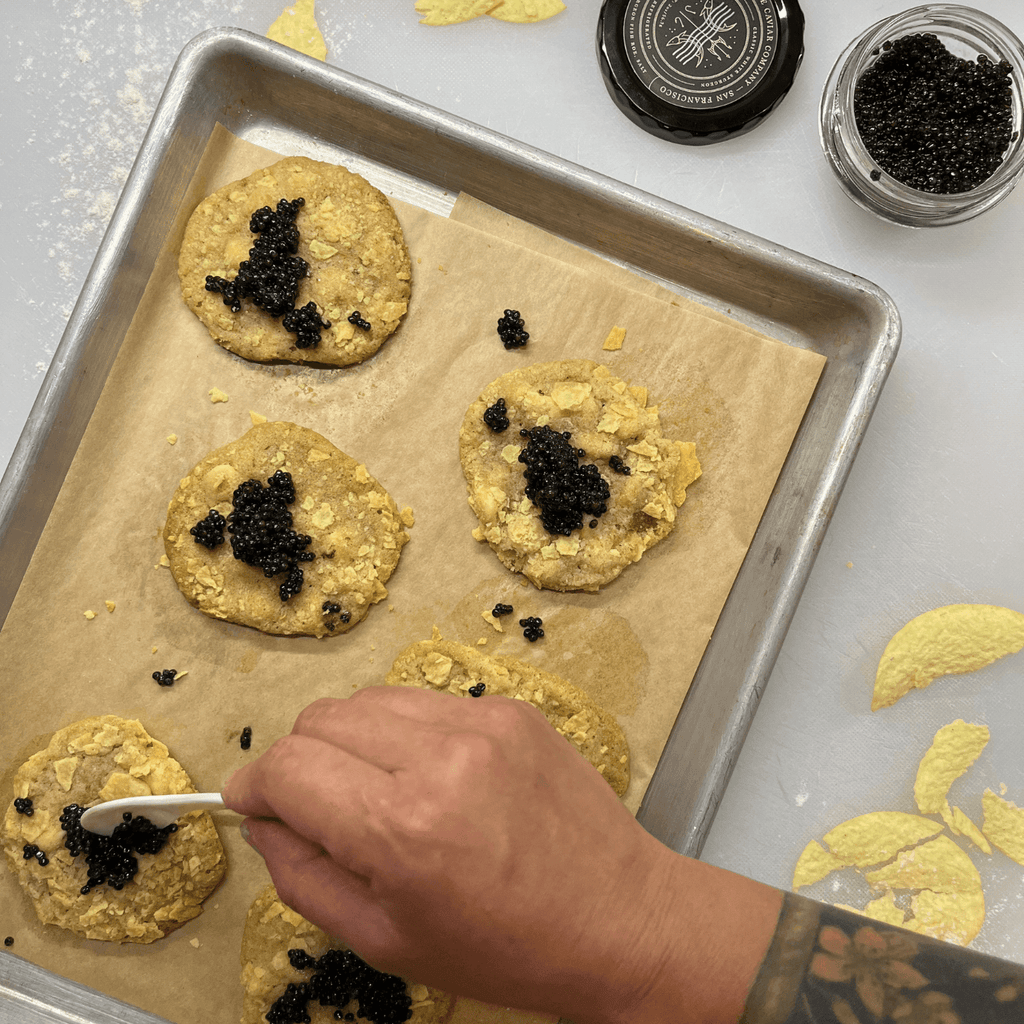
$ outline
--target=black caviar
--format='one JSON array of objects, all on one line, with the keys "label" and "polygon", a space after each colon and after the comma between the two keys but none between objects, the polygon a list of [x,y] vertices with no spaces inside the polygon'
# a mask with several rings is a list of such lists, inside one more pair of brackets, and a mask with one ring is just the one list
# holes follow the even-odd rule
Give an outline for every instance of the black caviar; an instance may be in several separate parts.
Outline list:
[{"label": "black caviar", "polygon": [[110,836],[103,836],[84,829],[79,822],[86,808],[71,803],[64,808],[59,821],[65,834],[64,845],[73,858],[85,853],[88,874],[87,881],[80,891],[84,896],[96,886],[106,883],[113,889],[120,890],[133,879],[138,869],[136,854],[156,854],[162,849],[170,835],[177,831],[178,825],[172,824],[159,829],[143,816],[133,817],[129,811],[124,814],[122,823],[117,825]]},{"label": "black caviar", "polygon": [[491,614],[495,617],[500,617],[512,613],[514,609],[512,605],[500,603],[497,603],[492,610]]},{"label": "black caviar", "polygon": [[331,323],[322,317],[315,302],[311,301],[300,308],[291,310],[282,317],[282,324],[286,330],[297,335],[295,346],[299,349],[314,348],[318,346],[321,336],[321,331],[331,328]]},{"label": "black caviar", "polygon": [[214,548],[225,542],[224,532],[227,524],[225,518],[215,509],[211,509],[206,516],[190,529],[190,534],[195,538],[196,542],[210,549]]},{"label": "black caviar", "polygon": [[25,798],[14,798],[14,805],[15,811],[19,814],[31,817],[34,811],[32,798]]},{"label": "black caviar", "polygon": [[355,310],[347,319],[349,323],[364,331],[371,331],[371,324],[362,317],[359,310]]},{"label": "black caviar", "polygon": [[609,459],[609,467],[616,473],[623,475],[631,475],[631,468],[625,464],[621,457],[617,455],[612,455]]},{"label": "black caviar", "polygon": [[549,533],[569,536],[572,530],[582,528],[584,515],[599,516],[607,511],[610,488],[594,464],[579,465],[579,458],[587,453],[570,445],[571,435],[568,431],[559,433],[546,426],[520,430],[521,435],[530,440],[517,459],[525,465],[524,473],[527,483],[525,494],[540,510],[542,524]]},{"label": "black caviar", "polygon": [[14,942],[14,936],[7,936],[4,940],[4,944],[7,948],[13,946]]},{"label": "black caviar", "polygon": [[242,729],[240,736],[240,746],[242,750],[246,750],[250,749],[252,737],[252,729],[249,725]]},{"label": "black caviar", "polygon": [[152,677],[161,687],[169,687],[174,684],[177,674],[177,669],[166,669],[152,672]]},{"label": "black caviar", "polygon": [[23,847],[23,859],[27,860],[35,858],[40,866],[45,866],[49,863],[48,858],[45,853],[39,847],[34,844],[25,844]]},{"label": "black caviar", "polygon": [[471,697],[477,698],[482,696],[486,689],[486,683],[481,682],[467,688]]},{"label": "black caviar", "polygon": [[524,322],[518,310],[506,309],[503,315],[497,322],[497,332],[506,350],[517,348],[525,346],[530,336],[524,329]]},{"label": "black caviar", "polygon": [[279,469],[269,478],[265,487],[256,479],[247,480],[237,487],[232,498],[233,510],[225,520],[214,510],[190,531],[197,541],[211,547],[197,534],[215,513],[231,535],[231,546],[235,558],[263,570],[264,576],[270,578],[285,573],[287,578],[279,587],[280,600],[285,601],[301,591],[304,579],[303,571],[297,563],[314,560],[315,554],[305,550],[311,542],[309,535],[299,534],[292,528],[293,517],[287,506],[295,502],[295,490],[290,473]]},{"label": "black caviar", "polygon": [[353,1013],[343,1014],[342,1008],[355,998],[358,1002],[358,1016],[377,1024],[402,1024],[412,1016],[411,1003],[404,980],[396,976],[376,971],[350,950],[329,950],[317,959],[302,949],[290,949],[287,956],[295,970],[314,971],[309,981],[289,984],[284,994],[276,1000],[265,1017],[269,1024],[309,1024],[307,1005],[311,1001],[326,1007],[335,1007],[334,1019],[339,1020],[354,1020]]},{"label": "black caviar", "polygon": [[545,635],[542,628],[543,620],[539,617],[529,617],[519,620],[519,625],[524,628],[524,638],[532,643],[541,638]]},{"label": "black caviar", "polygon": [[510,424],[507,413],[507,408],[504,398],[499,398],[494,404],[486,409],[483,415],[483,419],[486,425],[494,432],[500,433],[506,430]]},{"label": "black caviar", "polygon": [[205,286],[208,291],[221,293],[225,304],[235,313],[240,312],[243,299],[248,299],[273,317],[285,317],[283,324],[288,331],[297,334],[296,348],[310,348],[318,346],[321,329],[330,328],[330,323],[322,319],[314,303],[307,304],[297,317],[293,316],[300,281],[308,275],[309,264],[297,254],[300,236],[295,220],[305,200],[300,197],[293,200],[281,199],[273,211],[268,205],[254,212],[250,219],[249,230],[257,236],[246,260],[240,263],[236,276],[230,281],[214,275],[207,276]]},{"label": "black caviar", "polygon": [[[351,618],[350,613],[346,611],[342,611],[342,606],[329,600],[322,603],[322,610],[326,620],[325,624],[331,632],[337,627],[338,620],[343,624],[348,624]],[[328,617],[334,615],[338,616],[337,620]]]},{"label": "black caviar", "polygon": [[[883,44],[874,63],[859,77],[854,94],[854,117],[865,147],[884,173],[919,191],[946,194],[969,191],[986,181],[999,166],[1013,137],[1011,66],[1005,59],[997,63],[980,54],[976,62],[954,56],[933,33],[910,34]],[[881,175],[871,172],[871,178],[878,181]]]}]

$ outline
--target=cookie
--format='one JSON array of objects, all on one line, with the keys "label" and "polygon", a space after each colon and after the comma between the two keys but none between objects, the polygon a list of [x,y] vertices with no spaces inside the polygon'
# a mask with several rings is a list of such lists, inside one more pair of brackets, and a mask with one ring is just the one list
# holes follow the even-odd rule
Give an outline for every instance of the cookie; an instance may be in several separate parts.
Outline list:
[{"label": "cookie", "polygon": [[[281,902],[273,885],[268,885],[258,895],[248,911],[242,937],[241,953],[243,996],[242,1024],[264,1024],[275,1001],[285,994],[288,986],[308,983],[313,973],[312,966],[304,971],[291,964],[287,951],[294,949],[301,950],[314,959],[322,957],[328,950],[346,948]],[[443,1024],[450,1016],[456,998],[438,990],[407,982],[404,989],[411,1003],[410,1024]],[[347,1014],[357,1015],[361,1008],[358,997],[341,1007],[319,1005],[314,999],[307,1002],[306,1011],[313,1024],[327,1024]],[[383,1024],[382,1017],[372,1016],[373,1020]],[[300,1015],[292,1015],[287,1019],[300,1019]]]},{"label": "cookie", "polygon": [[460,456],[470,504],[480,523],[472,536],[489,544],[505,567],[523,574],[539,588],[561,591],[597,591],[672,531],[689,485],[701,475],[694,444],[663,438],[657,407],[647,405],[646,388],[628,385],[603,366],[587,359],[538,364],[507,373],[488,385],[466,413],[460,432]]},{"label": "cookie", "polygon": [[[119,890],[103,883],[81,892],[89,876],[84,853],[74,858],[64,845],[65,834],[59,821],[64,808],[72,804],[83,806],[133,795],[196,792],[187,774],[162,743],[152,738],[138,721],[107,715],[84,719],[55,732],[47,747],[18,768],[13,784],[15,801],[31,800],[31,815],[19,813],[13,802],[4,816],[2,845],[12,871],[32,901],[41,923],[57,925],[86,938],[117,942],[152,943],[202,913],[202,902],[216,887],[226,870],[224,851],[209,813],[194,811],[182,818],[162,849],[154,854],[137,854],[138,873]],[[26,845],[39,849],[43,857],[23,856]]]},{"label": "cookie", "polygon": [[[261,362],[282,361],[344,366],[366,360],[395,331],[407,309],[411,276],[410,261],[400,225],[387,198],[362,178],[341,166],[292,156],[226,186],[200,202],[187,223],[179,256],[179,276],[184,300],[221,346],[247,359]],[[313,302],[320,319],[330,322],[312,347],[299,347],[301,335],[286,328],[283,309],[261,308],[250,298],[241,298],[237,313],[225,304],[226,295],[207,289],[207,277],[233,283],[244,260],[252,270],[260,263],[250,255],[263,233],[251,231],[253,214],[265,207],[276,213],[280,201],[304,200],[293,220],[299,236],[294,256],[281,256],[283,260],[300,259],[309,267],[298,281],[297,297],[283,304],[299,309]],[[284,271],[278,266],[272,277],[279,283]],[[255,279],[266,279],[257,270]]]},{"label": "cookie", "polygon": [[[385,584],[397,565],[402,547],[409,540],[402,523],[411,521],[411,511],[400,512],[388,492],[358,463],[314,431],[288,422],[266,422],[253,427],[239,439],[210,453],[182,480],[170,502],[164,532],[165,551],[175,582],[188,601],[206,614],[273,634],[324,636],[345,633],[365,617],[371,605],[387,596]],[[298,533],[298,541],[289,540],[288,530]],[[211,509],[221,520],[211,524]]]},{"label": "cookie", "polygon": [[443,691],[472,699],[471,686],[480,695],[500,695],[529,702],[539,709],[555,729],[575,746],[580,752],[605,778],[619,797],[626,792],[630,777],[628,744],[615,718],[602,709],[585,693],[562,678],[510,657],[486,655],[476,649],[451,641],[433,639],[412,644],[397,657],[385,679],[386,685],[403,685]]}]

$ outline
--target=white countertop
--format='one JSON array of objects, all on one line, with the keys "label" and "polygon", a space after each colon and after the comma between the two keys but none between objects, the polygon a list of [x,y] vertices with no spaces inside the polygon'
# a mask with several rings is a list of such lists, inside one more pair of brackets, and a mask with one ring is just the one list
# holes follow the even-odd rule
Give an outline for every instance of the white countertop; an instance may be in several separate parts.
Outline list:
[{"label": "white countertop", "polygon": [[[918,231],[893,226],[863,211],[842,194],[820,152],[816,129],[819,96],[832,64],[849,41],[875,20],[911,5],[903,0],[804,0],[806,55],[792,91],[771,118],[748,136],[710,147],[679,146],[653,138],[626,120],[610,102],[599,74],[593,43],[600,0],[566,0],[567,10],[548,22],[520,27],[485,18],[444,29],[420,25],[411,0],[317,0],[317,17],[328,44],[327,62],[546,151],[869,279],[891,294],[903,317],[902,345],[705,847],[704,859],[785,888],[802,846],[847,817],[872,810],[913,810],[913,774],[936,729],[960,716],[990,726],[992,743],[950,796],[978,823],[986,786],[1024,805],[1024,652],[969,677],[946,679],[874,716],[869,709],[875,667],[886,641],[907,619],[940,604],[977,602],[1024,608],[1024,184],[992,211],[962,225]],[[265,34],[284,0],[35,0],[5,5],[0,66],[0,224],[5,242],[0,261],[6,341],[0,348],[0,467],[7,464],[99,244],[175,57],[202,29],[227,24]],[[1024,962],[1024,869],[998,852],[990,858],[972,849],[988,893],[988,918],[975,947]],[[981,0],[979,6],[1024,36],[1021,0]]]}]

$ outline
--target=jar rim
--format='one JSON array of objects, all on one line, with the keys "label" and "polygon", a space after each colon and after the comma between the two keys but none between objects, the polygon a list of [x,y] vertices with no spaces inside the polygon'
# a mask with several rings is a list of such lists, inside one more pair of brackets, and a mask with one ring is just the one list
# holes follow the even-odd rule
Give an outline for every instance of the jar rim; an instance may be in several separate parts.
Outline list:
[{"label": "jar rim", "polygon": [[[879,20],[853,39],[836,61],[823,92],[819,120],[819,132],[825,156],[849,195],[861,205],[896,222],[918,227],[953,223],[973,217],[1001,201],[1024,171],[1024,44],[1010,29],[983,11],[957,4],[925,4]],[[860,76],[872,64],[882,43],[917,33],[933,33],[948,47],[955,43],[961,50],[1011,62],[1012,138],[1000,164],[987,179],[968,191],[953,193],[935,193],[913,188],[883,172],[881,180],[870,180],[868,168],[881,169],[866,148],[853,116],[853,94]]]}]

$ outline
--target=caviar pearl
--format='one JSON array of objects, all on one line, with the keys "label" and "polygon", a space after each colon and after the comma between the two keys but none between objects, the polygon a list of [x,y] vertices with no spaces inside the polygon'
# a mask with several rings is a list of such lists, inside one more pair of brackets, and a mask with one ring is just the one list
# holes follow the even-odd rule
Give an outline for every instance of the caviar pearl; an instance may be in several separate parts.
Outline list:
[{"label": "caviar pearl", "polygon": [[531,643],[544,636],[544,631],[541,627],[543,623],[541,618],[537,617],[528,617],[519,620],[519,625],[524,628],[524,637]]},{"label": "caviar pearl", "polygon": [[491,614],[495,617],[499,617],[510,614],[512,613],[514,609],[512,605],[500,603],[497,603],[492,610]]},{"label": "caviar pearl", "polygon": [[497,322],[497,332],[504,346],[507,350],[525,346],[530,336],[524,329],[524,322],[518,310],[506,309],[503,316]]},{"label": "caviar pearl", "polygon": [[242,729],[240,737],[240,746],[242,750],[246,750],[250,749],[252,737],[252,729],[249,725]]},{"label": "caviar pearl", "polygon": [[496,433],[504,432],[509,427],[510,423],[508,418],[506,404],[504,398],[499,398],[494,404],[486,409],[483,415],[483,419],[485,423],[490,429]]},{"label": "caviar pearl", "polygon": [[164,669],[166,670],[154,671],[151,676],[161,687],[169,687],[174,684],[177,674],[176,669]]},{"label": "caviar pearl", "polygon": [[31,817],[34,812],[32,798],[14,798],[14,805],[15,811],[19,814]]},{"label": "caviar pearl", "polygon": [[469,687],[468,692],[471,697],[477,698],[483,695],[486,689],[486,685],[482,682]]}]

